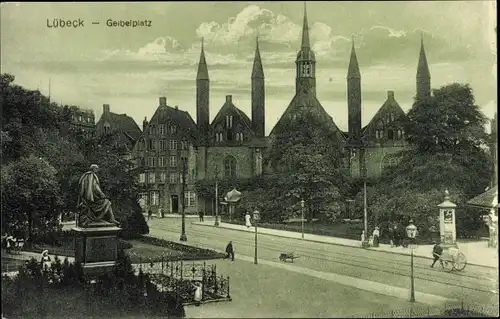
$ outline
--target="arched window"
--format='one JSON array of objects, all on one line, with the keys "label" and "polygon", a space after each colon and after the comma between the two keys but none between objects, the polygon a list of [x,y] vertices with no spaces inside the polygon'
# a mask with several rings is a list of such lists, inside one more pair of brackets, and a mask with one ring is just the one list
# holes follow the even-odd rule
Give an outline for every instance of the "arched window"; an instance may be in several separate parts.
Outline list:
[{"label": "arched window", "polygon": [[390,129],[388,131],[388,138],[389,140],[393,140],[394,138],[394,131]]},{"label": "arched window", "polygon": [[227,156],[224,160],[224,174],[225,178],[235,178],[236,176],[236,167],[237,163],[235,158],[232,156]]},{"label": "arched window", "polygon": [[379,130],[376,130],[376,139],[379,139],[380,137],[380,135]]},{"label": "arched window", "polygon": [[381,168],[382,172],[393,166],[397,164],[397,161],[392,154],[390,154],[383,157],[381,164]]}]

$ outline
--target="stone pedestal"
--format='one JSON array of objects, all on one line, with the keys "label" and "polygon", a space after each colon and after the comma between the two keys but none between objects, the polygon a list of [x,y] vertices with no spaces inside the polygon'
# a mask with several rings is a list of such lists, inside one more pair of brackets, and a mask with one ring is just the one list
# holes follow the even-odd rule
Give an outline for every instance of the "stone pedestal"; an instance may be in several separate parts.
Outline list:
[{"label": "stone pedestal", "polygon": [[95,224],[90,227],[78,227],[72,228],[74,235],[75,261],[81,263],[85,275],[101,275],[113,271],[116,262],[118,249],[118,234],[122,229],[108,223],[101,223]]}]

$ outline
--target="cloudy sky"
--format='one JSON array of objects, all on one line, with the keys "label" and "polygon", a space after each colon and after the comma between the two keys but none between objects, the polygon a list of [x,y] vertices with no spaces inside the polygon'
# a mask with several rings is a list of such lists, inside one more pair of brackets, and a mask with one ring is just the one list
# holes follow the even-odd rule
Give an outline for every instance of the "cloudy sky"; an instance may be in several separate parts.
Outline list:
[{"label": "cloudy sky", "polygon": [[[111,111],[131,115],[140,126],[144,117],[151,117],[158,104],[158,96],[167,96],[168,104],[189,111],[195,119],[195,80],[202,36],[205,40],[205,49],[211,82],[210,115],[213,119],[225,100],[225,95],[231,94],[236,105],[250,115],[250,78],[255,47],[255,38],[258,33],[266,81],[266,133],[270,131],[295,94],[295,56],[300,46],[303,2],[209,2],[97,3],[1,3],[1,70],[15,75],[17,83],[31,89],[38,88],[47,95],[50,78],[53,101],[94,109],[98,119],[102,112],[102,104],[111,104]],[[475,93],[477,103],[488,117],[492,117],[496,109],[496,10],[494,1],[435,2],[431,1],[372,2],[307,2],[311,40],[317,61],[317,97],[341,129],[347,130],[346,77],[352,37],[354,39],[362,76],[363,104],[363,123],[367,123],[386,99],[386,90],[394,90],[396,98],[405,111],[410,108],[415,91],[415,76],[420,44],[420,35],[422,31],[434,88],[453,82],[470,83]],[[107,27],[107,19],[120,20],[151,20],[151,27]],[[84,28],[48,28],[47,23],[59,18],[84,20]]]}]

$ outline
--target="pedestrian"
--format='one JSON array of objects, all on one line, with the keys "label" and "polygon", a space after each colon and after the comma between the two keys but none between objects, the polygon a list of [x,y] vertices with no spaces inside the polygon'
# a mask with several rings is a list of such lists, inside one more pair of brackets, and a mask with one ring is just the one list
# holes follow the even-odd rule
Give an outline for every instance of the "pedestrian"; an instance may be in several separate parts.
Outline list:
[{"label": "pedestrian", "polygon": [[392,226],[390,224],[389,226],[388,233],[389,233],[390,245],[392,249],[394,246],[394,230]]},{"label": "pedestrian", "polygon": [[231,240],[226,247],[226,256],[223,258],[226,259],[230,257],[231,257],[232,262],[234,262],[234,257],[235,253],[234,248]]},{"label": "pedestrian", "polygon": [[245,217],[245,224],[247,228],[248,228],[252,226],[251,221],[251,216],[249,212],[247,210]]},{"label": "pedestrian", "polygon": [[442,267],[443,267],[443,263],[441,259],[443,248],[441,247],[439,242],[435,244],[433,248],[433,258],[434,258],[433,262],[430,267],[433,268],[435,263],[439,260]]},{"label": "pedestrian", "polygon": [[204,212],[205,211],[201,210],[199,212],[199,220],[200,222],[204,222]]},{"label": "pedestrian", "polygon": [[361,244],[363,247],[363,245],[365,241],[365,232],[363,229],[361,236]]},{"label": "pedestrian", "polygon": [[395,224],[393,228],[394,238],[394,243],[395,247],[401,246],[400,245],[400,232],[397,224]]},{"label": "pedestrian", "polygon": [[8,235],[6,239],[6,251],[7,253],[11,253],[12,248],[15,246],[15,239],[12,235]]},{"label": "pedestrian", "polygon": [[202,290],[202,283],[195,283],[195,286],[194,299],[196,303],[196,306],[200,306],[201,301],[203,296],[202,295],[203,291]]},{"label": "pedestrian", "polygon": [[379,227],[375,227],[375,228],[372,235],[373,237],[373,247],[379,247],[379,238],[380,234]]},{"label": "pedestrian", "polygon": [[152,219],[152,212],[151,208],[149,208],[148,213],[148,220]]},{"label": "pedestrian", "polygon": [[160,217],[163,218],[164,218],[164,211],[162,207],[159,208]]},{"label": "pedestrian", "polygon": [[41,255],[41,260],[42,268],[43,270],[47,270],[51,268],[51,259],[48,253],[48,250],[44,250]]}]

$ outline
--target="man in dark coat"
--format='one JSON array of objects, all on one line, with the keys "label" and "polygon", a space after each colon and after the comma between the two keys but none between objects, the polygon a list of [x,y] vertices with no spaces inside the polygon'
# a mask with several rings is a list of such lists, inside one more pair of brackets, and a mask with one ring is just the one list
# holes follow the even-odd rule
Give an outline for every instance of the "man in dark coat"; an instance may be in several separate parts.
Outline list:
[{"label": "man in dark coat", "polygon": [[225,259],[230,257],[231,255],[231,260],[234,261],[234,249],[232,243],[232,241],[230,241],[226,247],[226,256],[223,258]]},{"label": "man in dark coat", "polygon": [[433,248],[433,258],[434,258],[433,262],[430,267],[433,268],[435,263],[439,260],[441,264],[442,267],[443,265],[442,259],[441,261],[440,259],[441,257],[443,252],[443,248],[440,245],[440,243],[436,243]]}]

